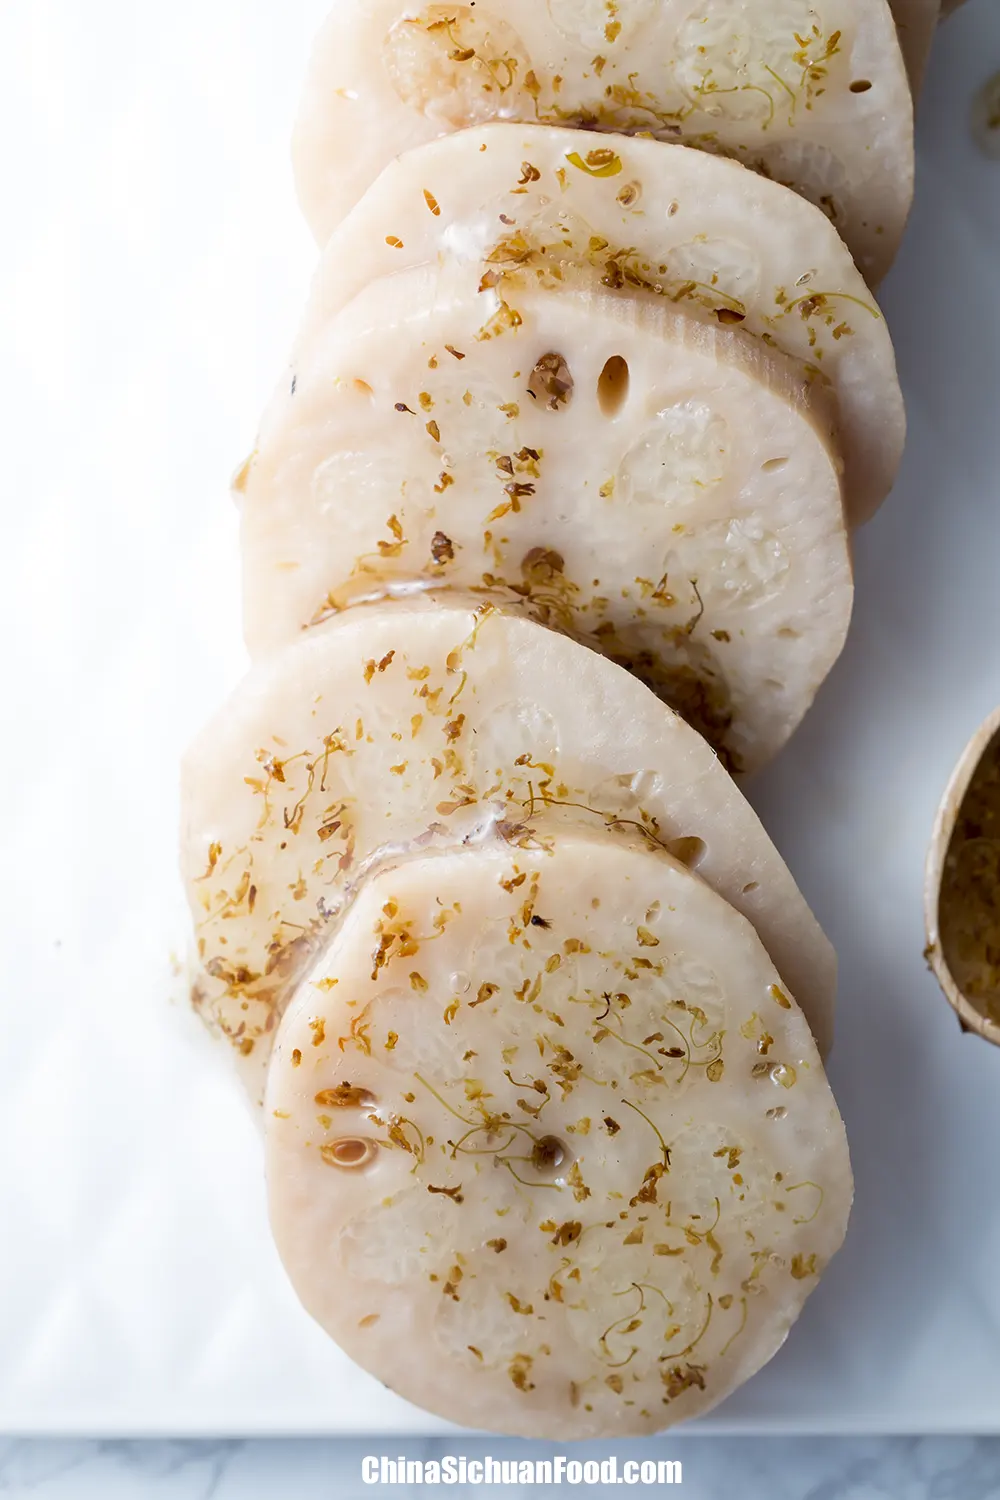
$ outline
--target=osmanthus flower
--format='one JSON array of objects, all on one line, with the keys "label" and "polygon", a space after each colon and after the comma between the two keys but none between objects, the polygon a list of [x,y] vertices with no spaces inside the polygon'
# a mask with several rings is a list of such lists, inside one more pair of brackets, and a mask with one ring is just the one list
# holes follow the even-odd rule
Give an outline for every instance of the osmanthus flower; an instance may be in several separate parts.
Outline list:
[{"label": "osmanthus flower", "polygon": [[278,1021],[303,975],[335,933],[344,911],[366,876],[385,861],[469,847],[532,851],[566,828],[605,831],[611,839],[636,837],[696,868],[701,879],[753,923],[789,993],[799,1000],[822,1047],[830,1042],[835,975],[833,952],[752,810],[706,741],[628,672],[563,634],[482,603],[431,595],[351,608],[260,660],[190,749],[184,766],[182,864],[197,940],[196,1002],[207,1020],[230,1038],[258,1098]]},{"label": "osmanthus flower", "polygon": [[633,307],[638,297],[663,302],[712,328],[739,328],[760,354],[790,359],[796,372],[827,393],[835,415],[848,519],[854,525],[874,513],[895,482],[906,426],[891,342],[881,313],[834,225],[821,211],[795,193],[726,159],[655,140],[597,136],[591,132],[533,125],[490,124],[432,141],[389,165],[325,246],[301,328],[288,383],[291,388],[300,351],[308,351],[334,316],[369,283],[420,266],[455,266],[482,300],[480,325],[496,336],[510,330],[518,283],[560,289],[568,283],[625,299]]},{"label": "osmanthus flower", "polygon": [[332,942],[299,988],[280,1028],[269,1071],[264,1115],[271,1225],[289,1276],[305,1307],[352,1357],[394,1391],[454,1422],[526,1436],[569,1439],[646,1434],[706,1411],[773,1356],[845,1233],[853,1191],[846,1139],[811,1033],[749,922],[687,867],[659,848],[606,832],[561,828],[526,847],[489,846],[405,859],[366,881]]},{"label": "osmanthus flower", "polygon": [[844,644],[854,595],[833,401],[804,370],[743,332],[737,314],[707,323],[666,299],[590,292],[567,281],[541,287],[530,271],[509,274],[481,293],[455,266],[417,268],[369,285],[341,312],[315,324],[297,352],[295,389],[283,384],[265,417],[254,456],[240,480],[247,636],[253,654],[263,654],[358,601],[425,588],[473,591],[572,634],[635,672],[709,740],[732,771],[751,772],[771,757],[794,731]]},{"label": "osmanthus flower", "polygon": [[870,282],[877,282],[892,261],[905,224],[913,189],[912,97],[893,17],[886,0],[502,0],[414,5],[398,0],[340,0],[316,43],[294,140],[300,198],[320,242],[325,240],[384,167],[403,150],[453,131],[497,121],[580,127],[592,132],[641,134],[731,156],[814,201],[838,227]]}]

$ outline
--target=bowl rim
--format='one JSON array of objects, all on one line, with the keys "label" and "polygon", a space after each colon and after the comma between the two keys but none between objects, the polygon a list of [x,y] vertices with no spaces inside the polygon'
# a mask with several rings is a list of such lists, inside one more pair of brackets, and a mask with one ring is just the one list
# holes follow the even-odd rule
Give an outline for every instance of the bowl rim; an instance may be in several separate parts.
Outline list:
[{"label": "bowl rim", "polygon": [[985,720],[970,739],[956,764],[936,812],[925,870],[924,912],[927,941],[925,957],[946,998],[959,1017],[963,1030],[969,1031],[1000,1047],[1000,1023],[977,1010],[958,986],[945,958],[940,938],[939,909],[944,866],[959,810],[966,796],[974,774],[988,745],[1000,735],[1000,706]]}]

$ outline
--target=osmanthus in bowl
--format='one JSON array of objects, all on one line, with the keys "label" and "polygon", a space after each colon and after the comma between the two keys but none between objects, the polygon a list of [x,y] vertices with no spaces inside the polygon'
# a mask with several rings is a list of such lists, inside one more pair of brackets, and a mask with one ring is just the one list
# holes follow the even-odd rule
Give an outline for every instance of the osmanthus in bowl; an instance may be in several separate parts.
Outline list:
[{"label": "osmanthus in bowl", "polygon": [[401,0],[339,0],[317,40],[295,135],[294,153],[301,204],[322,243],[384,167],[403,150],[461,128],[499,121],[580,127],[599,132],[643,134],[732,156],[812,200],[833,220],[870,282],[885,274],[898,246],[914,190],[911,93],[891,11],[884,0],[605,0],[480,0],[455,4],[408,4]]},{"label": "osmanthus in bowl", "polygon": [[258,1097],[277,1022],[297,983],[333,934],[353,890],[380,861],[492,843],[514,850],[533,847],[554,828],[607,829],[617,837],[639,836],[695,866],[706,883],[754,924],[788,991],[798,997],[822,1048],[830,1044],[835,976],[833,951],[752,810],[706,742],[629,673],[562,634],[492,607],[430,597],[354,607],[258,662],[189,751],[183,769],[182,867],[197,937],[198,977],[194,997],[206,1020],[229,1038]]},{"label": "osmanthus in bowl", "polygon": [[265,1115],[268,1194],[276,1244],[303,1305],[352,1357],[397,1393],[453,1422],[530,1437],[574,1439],[647,1434],[708,1410],[775,1354],[846,1230],[853,1185],[844,1129],[807,1024],[749,922],[695,874],[660,849],[563,827],[510,848],[498,843],[403,861],[364,882],[341,926],[284,1015],[268,1074]]},{"label": "osmanthus in bowl", "polygon": [[793,732],[843,646],[851,613],[853,586],[832,401],[800,366],[729,325],[703,323],[678,305],[641,293],[625,299],[562,284],[543,288],[530,273],[511,273],[502,289],[476,290],[458,270],[423,267],[369,285],[341,313],[315,325],[297,353],[294,383],[282,384],[262,425],[257,450],[241,482],[246,636],[255,655],[272,649],[359,600],[421,587],[479,592],[568,632],[632,670],[709,739],[731,771],[750,772],[770,758]]},{"label": "osmanthus in bowl", "polygon": [[852,525],[873,514],[892,486],[901,456],[905,422],[892,345],[881,313],[836,230],[821,211],[793,192],[726,159],[655,141],[533,125],[492,124],[431,141],[389,165],[329,241],[323,253],[298,341],[304,348],[364,286],[418,265],[455,265],[483,298],[484,312],[500,298],[491,336],[502,338],[512,319],[503,311],[509,279],[557,289],[570,280],[626,299],[643,292],[714,328],[738,328],[766,353],[786,355],[833,401],[837,442],[843,458],[847,514]]}]

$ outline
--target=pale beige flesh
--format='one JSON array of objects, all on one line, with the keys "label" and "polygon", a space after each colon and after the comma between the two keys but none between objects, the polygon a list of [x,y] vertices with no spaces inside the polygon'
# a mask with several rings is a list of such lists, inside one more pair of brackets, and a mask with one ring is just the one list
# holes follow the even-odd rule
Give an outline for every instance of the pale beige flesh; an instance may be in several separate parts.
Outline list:
[{"label": "pale beige flesh", "polygon": [[604,132],[645,133],[738,158],[817,203],[830,216],[872,285],[885,273],[898,246],[911,202],[913,182],[912,101],[893,18],[885,0],[613,0],[477,0],[476,5],[407,4],[400,0],[339,0],[318,38],[295,133],[294,154],[301,202],[322,244],[390,160],[406,149],[458,129],[497,120],[583,127]]},{"label": "pale beige flesh", "polygon": [[195,925],[201,969],[196,998],[207,1019],[227,1035],[245,1063],[251,1089],[259,1090],[278,1018],[298,977],[332,933],[348,894],[377,860],[500,837],[515,844],[550,825],[642,830],[695,865],[707,882],[753,922],[790,990],[797,996],[823,1049],[831,1039],[836,966],[832,950],[760,823],[706,742],[626,671],[573,641],[530,620],[433,597],[353,608],[258,663],[188,752],[183,769],[182,868]]},{"label": "pale beige flesh", "polygon": [[407,1399],[465,1426],[558,1440],[647,1434],[702,1413],[724,1398],[774,1355],[845,1233],[853,1190],[845,1132],[807,1025],[749,923],[675,859],[612,837],[563,829],[543,844],[517,850],[500,845],[411,860],[371,878],[284,1017],[269,1072],[265,1112],[268,1190],[273,1233],[293,1286],[308,1311],[357,1362]]},{"label": "pale beige flesh", "polygon": [[474,290],[515,273],[547,286],[561,286],[568,276],[627,297],[643,290],[714,326],[736,324],[771,350],[791,356],[836,402],[837,433],[845,464],[845,496],[852,524],[870,516],[892,487],[902,450],[905,424],[891,341],[882,315],[837,233],[821,212],[796,194],[725,159],[661,142],[539,126],[494,124],[431,141],[390,165],[334,235],[324,251],[300,334],[304,346],[366,283],[420,265],[458,264]]},{"label": "pale beige flesh", "polygon": [[943,13],[941,0],[889,0],[898,31],[900,44],[913,90],[916,95],[921,88],[937,25]]},{"label": "pale beige flesh", "polygon": [[419,587],[479,591],[572,634],[633,670],[709,739],[732,771],[751,772],[771,757],[793,732],[844,644],[854,595],[836,450],[822,393],[796,368],[733,328],[711,327],[664,302],[508,283],[504,294],[518,321],[499,337],[483,338],[500,308],[496,296],[478,294],[461,275],[423,268],[373,284],[299,350],[294,379],[275,396],[242,488],[246,639],[254,655],[273,649],[357,600]]}]

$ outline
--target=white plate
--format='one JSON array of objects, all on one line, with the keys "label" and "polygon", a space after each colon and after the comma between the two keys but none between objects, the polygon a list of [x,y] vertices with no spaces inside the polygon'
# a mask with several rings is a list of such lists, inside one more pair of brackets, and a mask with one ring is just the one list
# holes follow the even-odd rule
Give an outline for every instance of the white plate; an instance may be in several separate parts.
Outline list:
[{"label": "white plate", "polygon": [[[174,864],[176,762],[181,746],[240,671],[235,523],[225,488],[283,360],[306,287],[313,252],[295,211],[285,142],[309,40],[327,0],[280,6],[178,0],[166,10],[121,0],[30,0],[0,18],[0,141],[4,142],[0,389],[4,414],[0,618],[7,655],[0,765],[8,805],[0,882],[4,926],[0,1081],[0,1428],[25,1432],[152,1433],[431,1432],[442,1428],[353,1369],[299,1311],[268,1242],[256,1129],[226,1078],[224,1056],[201,1036],[177,998],[167,959],[178,934]],[[922,109],[919,203],[903,256],[885,292],[910,408],[911,444],[897,495],[858,541],[859,607],[851,646],[806,727],[754,796],[842,954],[840,1027],[832,1074],[852,1139],[859,1191],[850,1238],[780,1357],[704,1425],[716,1431],[1000,1431],[1000,1053],[961,1033],[922,963],[921,870],[935,803],[965,739],[1000,698],[1000,167],[976,157],[966,129],[971,92],[1000,62],[997,0],[973,0],[943,33]]]}]

